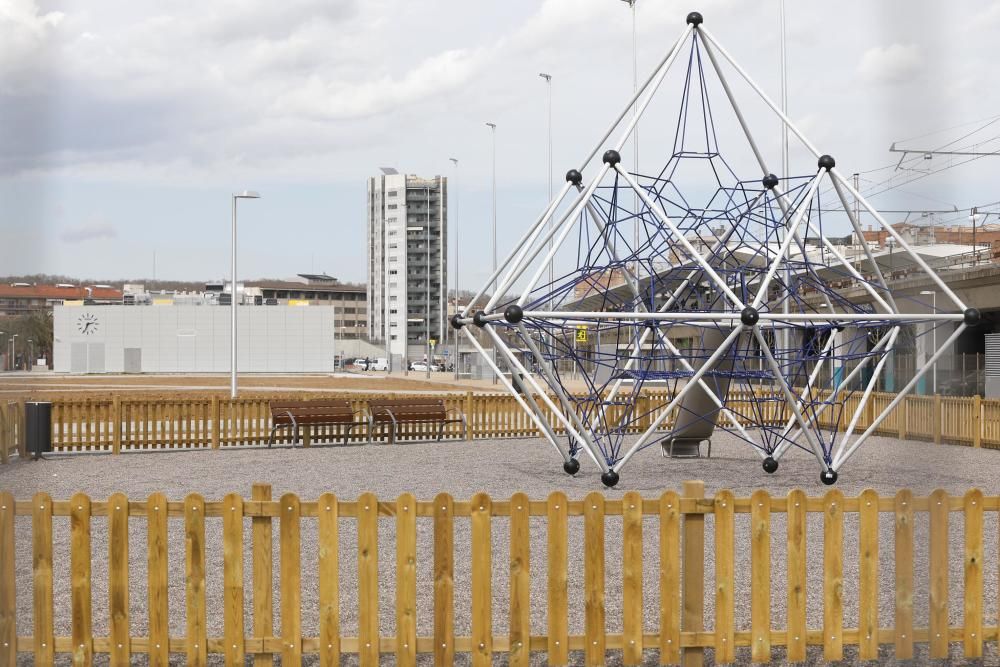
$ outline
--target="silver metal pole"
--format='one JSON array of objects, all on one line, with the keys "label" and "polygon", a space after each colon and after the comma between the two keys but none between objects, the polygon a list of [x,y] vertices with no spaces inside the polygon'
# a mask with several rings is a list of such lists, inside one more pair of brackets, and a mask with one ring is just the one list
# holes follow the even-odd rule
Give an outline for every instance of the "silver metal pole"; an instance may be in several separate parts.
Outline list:
[{"label": "silver metal pole", "polygon": [[494,275],[492,283],[494,294],[496,290],[497,255],[496,202],[496,124],[492,122],[487,122],[486,125],[491,128],[492,150],[492,183],[491,218],[492,256],[492,268]]},{"label": "silver metal pole", "polygon": [[426,287],[425,292],[426,297],[425,310],[425,378],[430,380],[430,367],[432,363],[430,340],[431,302],[431,274],[430,251],[431,236],[430,235],[430,186],[428,185],[425,190],[426,215],[425,226]]},{"label": "silver metal pole", "polygon": [[237,196],[233,194],[232,201],[231,253],[231,382],[231,399],[236,399],[238,390],[237,383],[237,312],[236,308],[237,292],[236,282],[237,266]]},{"label": "silver metal pole", "polygon": [[[552,75],[545,73],[540,73],[539,76],[545,80],[548,94],[547,117],[547,170],[548,192],[548,202],[551,203],[553,196],[553,172],[552,143]],[[549,269],[549,283],[550,287],[554,281],[554,266],[550,262]],[[549,249],[551,250],[553,241],[550,237],[549,244]],[[552,222],[550,218],[548,223],[551,229]]]},{"label": "silver metal pole", "polygon": [[[454,226],[454,243],[455,251],[453,261],[453,266],[455,290],[454,299],[455,313],[459,315],[459,283],[459,238],[456,213],[458,196],[455,191],[454,199],[455,205],[451,207],[450,214],[451,221]],[[455,380],[460,380],[459,358],[459,337],[458,330],[452,328],[454,335],[453,357],[454,375]],[[454,166],[454,173],[452,186],[449,190],[453,189],[458,181],[458,158],[449,158]]]},{"label": "silver metal pole", "polygon": [[[933,394],[937,395],[937,358],[935,358],[932,365],[932,386]],[[932,343],[935,349],[935,352],[937,352],[936,336],[938,325],[934,325],[932,329]],[[936,312],[936,290],[932,296],[932,309]]]}]

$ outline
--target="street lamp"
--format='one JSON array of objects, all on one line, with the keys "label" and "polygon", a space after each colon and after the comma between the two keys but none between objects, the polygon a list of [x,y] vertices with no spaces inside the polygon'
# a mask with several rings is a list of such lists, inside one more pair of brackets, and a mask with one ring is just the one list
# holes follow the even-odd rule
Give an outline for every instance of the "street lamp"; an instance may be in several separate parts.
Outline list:
[{"label": "street lamp", "polygon": [[[632,59],[633,89],[634,95],[638,96],[637,45],[636,16],[636,5],[639,0],[621,0],[628,4],[631,10],[632,28]],[[639,178],[639,127],[638,118],[634,118],[633,135],[633,161],[635,176]],[[640,200],[638,193],[634,193],[634,201],[636,216],[634,230],[634,243],[633,252],[637,253],[640,242],[641,220],[639,216]],[[633,116],[638,116],[638,99],[633,105]],[[641,264],[637,261],[633,269],[638,276]]]},{"label": "street lamp", "polygon": [[[496,124],[491,122],[486,122],[486,125],[491,128],[492,142],[492,247],[492,267],[494,279],[492,286],[493,295],[496,295],[497,287],[497,282],[496,278],[497,270],[497,239],[496,216]],[[495,364],[496,356],[495,346],[492,350],[492,358]],[[494,375],[493,382],[495,385],[497,380]]]},{"label": "street lamp", "polygon": [[[935,359],[932,365],[932,390],[933,394],[937,395],[937,363]],[[922,295],[928,295],[932,296],[932,311],[936,314],[936,291],[932,290],[924,290],[919,293]],[[932,329],[932,345],[935,352],[937,351],[936,335],[937,329],[937,325],[935,324]]]},{"label": "street lamp", "polygon": [[[491,128],[492,144],[492,194],[491,219],[492,241],[492,268],[495,275],[497,266],[497,250],[496,209],[496,124],[491,122],[484,123]],[[496,278],[494,279],[493,286],[494,294],[497,286]]]},{"label": "street lamp", "polygon": [[[1,343],[0,341],[0,350],[2,350],[6,351],[6,339],[5,337]],[[1,331],[0,332],[0,336],[5,336],[5,332]],[[2,368],[1,370],[6,370],[6,367]],[[6,366],[6,364],[3,365]]]},{"label": "street lamp", "polygon": [[[455,289],[454,299],[455,313],[458,314],[459,304],[459,242],[458,227],[456,221],[457,202],[458,196],[456,191],[454,198],[455,204],[450,207],[449,214],[454,231],[454,241],[455,251],[453,259],[453,266]],[[459,380],[459,331],[449,326],[454,336],[453,357],[452,362],[454,366],[454,379]],[[453,157],[448,159],[453,163],[454,169],[454,173],[452,190],[454,190],[455,184],[458,180],[458,159]]]},{"label": "street lamp", "polygon": [[[545,73],[539,73],[539,76],[545,80],[547,85],[548,101],[547,145],[547,167],[548,189],[548,199],[547,204],[550,204],[553,197],[552,154],[552,75]],[[550,290],[551,286],[554,281],[554,269],[553,262],[550,262],[548,266]],[[549,243],[549,253],[551,253],[554,242],[550,236]],[[551,217],[547,226],[551,229],[553,222]]]},{"label": "street lamp", "polygon": [[12,372],[13,371],[17,370],[15,365],[16,343],[16,339],[20,334],[13,334],[10,341],[11,351],[11,359],[10,363]]},{"label": "street lamp", "polygon": [[231,399],[235,399],[237,395],[237,199],[257,199],[261,196],[255,191],[244,190],[243,192],[232,195],[231,265]]},{"label": "street lamp", "polygon": [[27,340],[29,348],[28,366],[26,370],[32,370],[34,363],[33,338]]}]

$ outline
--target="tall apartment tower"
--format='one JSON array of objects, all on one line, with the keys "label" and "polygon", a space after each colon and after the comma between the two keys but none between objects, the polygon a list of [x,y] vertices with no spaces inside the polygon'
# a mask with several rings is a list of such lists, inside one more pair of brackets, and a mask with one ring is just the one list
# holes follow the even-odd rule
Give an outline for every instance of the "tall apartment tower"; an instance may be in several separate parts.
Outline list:
[{"label": "tall apartment tower", "polygon": [[447,177],[426,178],[400,173],[384,167],[382,175],[368,178],[367,201],[368,308],[369,332],[372,342],[382,343],[393,360],[395,370],[408,360],[422,360],[426,352],[428,337],[441,345],[447,332]]}]

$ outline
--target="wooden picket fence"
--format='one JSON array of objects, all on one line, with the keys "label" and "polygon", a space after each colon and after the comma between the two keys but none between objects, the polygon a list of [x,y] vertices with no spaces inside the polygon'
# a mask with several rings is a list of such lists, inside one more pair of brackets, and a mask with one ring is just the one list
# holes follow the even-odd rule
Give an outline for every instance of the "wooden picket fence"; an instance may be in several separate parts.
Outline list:
[{"label": "wooden picket fence", "polygon": [[[119,395],[53,399],[52,422],[53,450],[58,451],[99,451],[112,452],[153,449],[228,448],[266,444],[271,427],[269,401],[293,397],[264,395],[230,400],[213,394],[197,397],[169,394],[163,396],[126,398]],[[879,435],[1000,449],[1000,400],[984,400],[978,397],[907,396],[874,431]],[[511,395],[468,393],[420,394],[444,400],[448,408],[461,411],[467,418],[466,429],[457,423],[445,426],[443,438],[454,440],[539,436],[536,426]],[[24,452],[24,401],[0,405],[0,462],[6,462],[13,450]],[[325,442],[364,443],[369,439],[366,428],[356,428],[349,433],[342,426],[317,426],[303,429],[303,445]],[[643,391],[638,398],[637,412],[646,416],[629,426],[631,432],[643,431],[670,399],[666,391]],[[847,398],[845,411],[825,410],[818,421],[824,429],[845,428],[847,414],[853,412],[861,397],[854,395]],[[896,395],[875,392],[858,423],[856,433],[867,428]],[[398,441],[426,440],[437,437],[436,424],[411,424],[402,426]],[[362,413],[370,396],[355,394],[326,394],[297,394],[294,398],[344,398]],[[776,423],[788,420],[789,412],[782,399],[755,404],[769,411],[765,417]],[[728,401],[737,413],[752,414],[749,394],[733,391]],[[557,433],[564,431],[560,422],[546,409],[547,420]],[[278,431],[275,440],[279,445],[291,442],[289,430]],[[375,440],[385,442],[389,434],[384,430],[375,434]],[[669,429],[672,415],[661,426]],[[768,392],[757,391],[757,400]]]},{"label": "wooden picket fence", "polygon": [[0,464],[8,463],[11,455],[17,453],[24,454],[25,438],[24,406],[23,402],[9,401],[2,401],[0,405]]},{"label": "wooden picket fence", "polygon": [[[931,658],[947,658],[951,648],[972,659],[983,655],[985,643],[998,641],[998,628],[984,620],[984,597],[998,594],[984,589],[984,515],[1000,511],[1000,498],[972,490],[957,498],[939,490],[923,498],[904,490],[885,498],[870,489],[853,498],[834,490],[816,498],[796,489],[779,498],[760,490],[745,498],[723,490],[706,499],[702,482],[686,482],[682,490],[647,499],[632,491],[615,500],[596,492],[574,501],[560,491],[535,501],[520,493],[499,501],[482,492],[463,502],[443,493],[428,502],[407,493],[389,502],[369,493],[348,501],[328,492],[309,502],[287,493],[274,502],[268,485],[255,485],[250,500],[233,493],[213,503],[194,493],[176,502],[157,492],[140,501],[118,493],[101,502],[80,494],[59,502],[42,492],[28,501],[0,494],[0,667],[13,667],[18,656],[32,654],[35,665],[51,665],[57,654],[71,654],[75,664],[89,664],[95,654],[109,654],[111,666],[128,665],[132,655],[147,654],[150,666],[167,665],[170,654],[183,654],[188,665],[205,665],[209,654],[223,654],[226,665],[269,665],[275,653],[288,665],[300,665],[303,655],[317,655],[322,666],[338,665],[341,654],[357,654],[361,665],[375,666],[383,654],[394,654],[398,665],[414,665],[419,654],[433,655],[435,665],[452,665],[456,654],[470,654],[473,666],[489,666],[495,653],[506,653],[511,665],[527,665],[532,652],[545,652],[548,664],[565,665],[573,652],[583,652],[586,665],[604,665],[610,651],[621,652],[625,665],[641,664],[644,650],[658,651],[660,664],[702,665],[710,648],[718,664],[749,654],[754,662],[770,661],[774,647],[784,647],[788,661],[804,661],[809,646],[821,646],[824,660],[841,660],[845,646],[856,646],[860,660],[878,659],[880,648],[903,660],[925,652]],[[146,522],[147,635],[132,637],[129,598],[131,517]],[[845,515],[857,514],[859,587],[857,627],[844,627]],[[961,516],[962,600],[961,625],[949,624],[949,528],[953,515]],[[880,526],[892,528],[894,607],[892,617],[879,616],[879,590],[886,576],[879,566]],[[57,538],[70,547],[71,605],[54,610],[54,542]],[[468,636],[456,631],[456,565],[467,566],[471,615]],[[168,554],[184,553],[184,608],[168,605]],[[205,578],[218,559],[206,559],[206,535],[221,536],[223,591],[209,598]],[[736,568],[750,569],[750,627],[736,626]],[[532,625],[530,587],[536,570],[545,570],[546,627]],[[582,633],[570,634],[569,571],[582,571],[582,605],[571,618],[583,619]],[[302,532],[306,521],[316,521],[316,570],[303,570]],[[317,634],[302,631],[303,587],[318,593]],[[341,636],[342,592],[350,599],[356,590],[357,636]],[[772,585],[772,543],[784,541],[785,591]],[[928,540],[929,564],[926,581],[916,579],[914,564],[917,533]],[[504,578],[509,589],[507,624],[493,617],[494,586]],[[379,570],[379,535],[394,537],[396,567]],[[32,621],[17,617],[17,575],[32,597]],[[340,579],[341,543],[357,538],[356,564]],[[108,635],[95,637],[92,619],[92,605],[108,605]],[[510,545],[506,562],[495,562],[493,535],[506,526]],[[470,563],[456,563],[456,524],[471,541]],[[417,576],[420,538],[432,543],[433,568]],[[643,563],[656,555],[658,591],[644,591]],[[773,628],[771,603],[779,595],[787,600],[786,628]],[[821,553],[823,587],[810,589],[806,564]],[[245,611],[244,545],[249,539],[252,612]],[[382,635],[379,611],[386,604],[395,609],[394,635]],[[622,606],[620,631],[608,632],[608,597]],[[807,597],[822,596],[822,621],[808,625]],[[929,590],[929,615],[917,619],[914,600],[920,590]],[[70,614],[71,636],[55,636],[55,614]],[[92,579],[92,561],[108,557],[107,582]],[[706,550],[714,553],[714,586],[706,596]],[[93,551],[91,528],[106,528],[108,543]],[[433,612],[418,618],[418,595],[433,602]],[[184,636],[170,635],[170,618],[184,618]],[[821,535],[807,529],[808,515],[822,515]],[[643,600],[659,597],[655,619],[645,615]],[[770,532],[775,514],[784,514],[785,535]],[[279,539],[278,584],[273,580],[272,546]],[[222,635],[208,636],[209,619],[222,617]],[[621,562],[620,580],[609,582],[605,566]],[[274,590],[280,591],[280,632],[275,633]],[[714,597],[714,621],[705,627],[705,601]],[[582,535],[583,551],[570,553],[568,537]],[[928,516],[929,533],[916,530],[918,514]],[[749,515],[747,534],[739,534],[738,515]],[[737,542],[749,543],[749,557],[737,557]],[[70,517],[55,524],[69,535],[53,533],[53,517]],[[532,533],[546,549],[533,553]],[[384,599],[383,590],[395,590],[395,600]],[[617,532],[607,531],[609,516]]]}]

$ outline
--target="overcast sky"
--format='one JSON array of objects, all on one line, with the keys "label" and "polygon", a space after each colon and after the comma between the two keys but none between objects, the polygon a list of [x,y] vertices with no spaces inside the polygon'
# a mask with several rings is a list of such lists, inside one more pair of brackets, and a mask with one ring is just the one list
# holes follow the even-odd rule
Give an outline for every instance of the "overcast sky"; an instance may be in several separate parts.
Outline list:
[{"label": "overcast sky", "polygon": [[[227,273],[231,191],[258,189],[264,198],[240,204],[242,276],[287,276],[314,269],[356,282],[365,278],[365,181],[383,165],[423,175],[455,174],[452,229],[460,237],[463,287],[479,286],[489,263],[490,137],[485,121],[497,122],[497,182],[501,255],[546,203],[545,85],[538,72],[553,74],[555,187],[567,169],[578,166],[632,92],[631,17],[621,0],[392,1],[388,0],[287,0],[267,3],[242,0],[0,0],[0,274],[44,272],[107,278],[152,276],[155,251],[157,278],[214,279]],[[942,144],[1000,112],[995,50],[1000,40],[1000,2],[858,1],[787,3],[790,117],[847,173],[862,172],[870,192],[893,171],[872,172],[899,159],[887,149],[894,140],[919,149]],[[714,35],[773,98],[779,98],[778,2],[638,0],[639,78],[643,78],[675,40],[690,9],[700,9]],[[1000,159],[986,158],[878,195],[872,201],[885,208],[965,207],[997,201]],[[663,162],[655,135],[673,131],[674,118],[657,114],[640,124],[642,165]],[[762,144],[778,147],[778,123],[750,101],[746,112]],[[789,169],[802,175],[815,169],[811,158]]]}]

